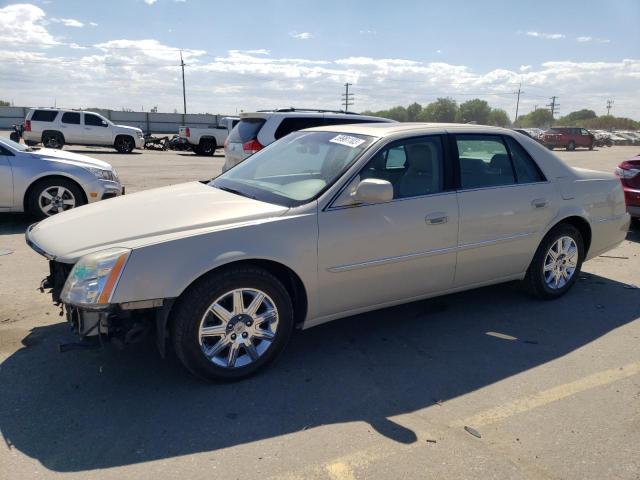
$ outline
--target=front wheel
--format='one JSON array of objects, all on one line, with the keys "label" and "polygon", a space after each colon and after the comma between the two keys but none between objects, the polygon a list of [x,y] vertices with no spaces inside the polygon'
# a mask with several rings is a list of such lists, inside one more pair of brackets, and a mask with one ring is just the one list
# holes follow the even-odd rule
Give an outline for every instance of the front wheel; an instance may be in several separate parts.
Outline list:
[{"label": "front wheel", "polygon": [[132,137],[126,136],[118,136],[115,141],[114,146],[119,153],[127,154],[132,152],[135,147],[135,143]]},{"label": "front wheel", "polygon": [[252,375],[273,360],[284,349],[293,328],[293,309],[290,296],[281,282],[267,271],[254,267],[237,267],[210,274],[191,287],[181,296],[172,313],[172,336],[176,354],[186,368],[196,376],[209,380],[234,380]]},{"label": "front wheel", "polygon": [[527,272],[524,282],[526,288],[533,295],[541,299],[549,300],[558,298],[566,293],[573,285],[578,277],[584,257],[584,243],[581,235],[577,228],[569,224],[560,224],[552,229],[543,239],[536,252]]},{"label": "front wheel", "polygon": [[60,133],[54,132],[45,132],[42,137],[42,143],[45,148],[58,149],[62,149],[64,145],[64,139]]},{"label": "front wheel", "polygon": [[61,178],[46,178],[41,180],[30,189],[27,201],[27,209],[30,214],[40,219],[54,215],[58,213],[78,207],[85,203],[82,192],[76,184],[69,180]]}]

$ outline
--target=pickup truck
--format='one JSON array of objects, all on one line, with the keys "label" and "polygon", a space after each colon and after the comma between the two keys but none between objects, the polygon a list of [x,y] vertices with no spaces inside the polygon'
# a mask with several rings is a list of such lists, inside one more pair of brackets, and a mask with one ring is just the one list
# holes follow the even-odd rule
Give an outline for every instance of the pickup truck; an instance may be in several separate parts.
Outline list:
[{"label": "pickup truck", "polygon": [[214,154],[216,149],[222,147],[227,137],[232,129],[239,121],[239,117],[222,117],[217,126],[202,128],[196,128],[184,126],[179,128],[179,136],[186,139],[194,152],[199,155],[205,155],[210,156]]}]

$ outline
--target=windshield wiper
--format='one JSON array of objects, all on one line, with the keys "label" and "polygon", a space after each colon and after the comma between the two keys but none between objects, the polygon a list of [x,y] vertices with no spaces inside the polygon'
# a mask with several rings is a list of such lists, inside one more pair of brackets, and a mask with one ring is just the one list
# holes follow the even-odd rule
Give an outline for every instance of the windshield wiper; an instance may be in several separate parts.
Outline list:
[{"label": "windshield wiper", "polygon": [[252,199],[256,199],[256,197],[241,191],[232,188],[221,186],[216,186],[216,188],[235,194],[246,197]]}]

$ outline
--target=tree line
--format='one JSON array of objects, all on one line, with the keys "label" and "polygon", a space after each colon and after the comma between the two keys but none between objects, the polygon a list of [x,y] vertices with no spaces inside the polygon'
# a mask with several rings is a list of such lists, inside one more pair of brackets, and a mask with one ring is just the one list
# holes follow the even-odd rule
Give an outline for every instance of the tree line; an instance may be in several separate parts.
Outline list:
[{"label": "tree line", "polygon": [[440,98],[424,107],[416,102],[407,107],[399,106],[386,110],[361,112],[364,114],[384,117],[404,122],[470,123],[474,122],[479,124],[501,126],[509,126],[511,121],[506,111],[490,107],[486,101],[477,98],[458,104],[453,98]]},{"label": "tree line", "polygon": [[423,106],[415,102],[406,107],[397,106],[387,110],[373,111],[365,111],[361,114],[384,117],[403,122],[469,123],[507,127],[511,126],[525,128],[533,127],[546,128],[553,125],[564,126],[576,126],[595,129],[623,129],[636,130],[640,129],[640,122],[627,118],[608,115],[599,116],[592,110],[584,109],[573,112],[557,119],[553,118],[549,109],[538,109],[518,117],[514,124],[505,110],[493,108],[486,101],[476,98],[458,104],[453,98],[445,97]]}]

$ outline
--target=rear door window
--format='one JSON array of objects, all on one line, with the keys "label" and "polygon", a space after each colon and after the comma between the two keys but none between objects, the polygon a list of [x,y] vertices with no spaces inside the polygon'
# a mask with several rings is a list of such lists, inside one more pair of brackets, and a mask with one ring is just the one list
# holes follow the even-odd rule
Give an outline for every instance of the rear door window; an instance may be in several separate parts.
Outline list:
[{"label": "rear door window", "polygon": [[463,189],[489,187],[516,184],[516,179],[510,157],[505,145],[500,136],[492,135],[456,135],[456,142],[458,151],[461,185]]},{"label": "rear door window", "polygon": [[231,143],[244,143],[256,139],[261,128],[265,124],[266,120],[262,118],[248,118],[246,119],[241,119],[229,134],[228,141]]},{"label": "rear door window", "polygon": [[324,119],[321,115],[316,117],[294,117],[284,118],[276,130],[274,135],[275,139],[282,138],[290,133],[308,128],[316,127],[324,125]]},{"label": "rear door window", "polygon": [[546,181],[542,173],[526,150],[513,138],[507,136],[504,137],[510,152],[518,183],[532,183]]},{"label": "rear door window", "polygon": [[65,112],[61,118],[61,122],[67,124],[75,124],[79,125],[80,123],[80,113],[76,112]]},{"label": "rear door window", "polygon": [[59,112],[55,111],[47,110],[35,110],[31,118],[32,121],[48,122],[52,122],[57,116]]}]

